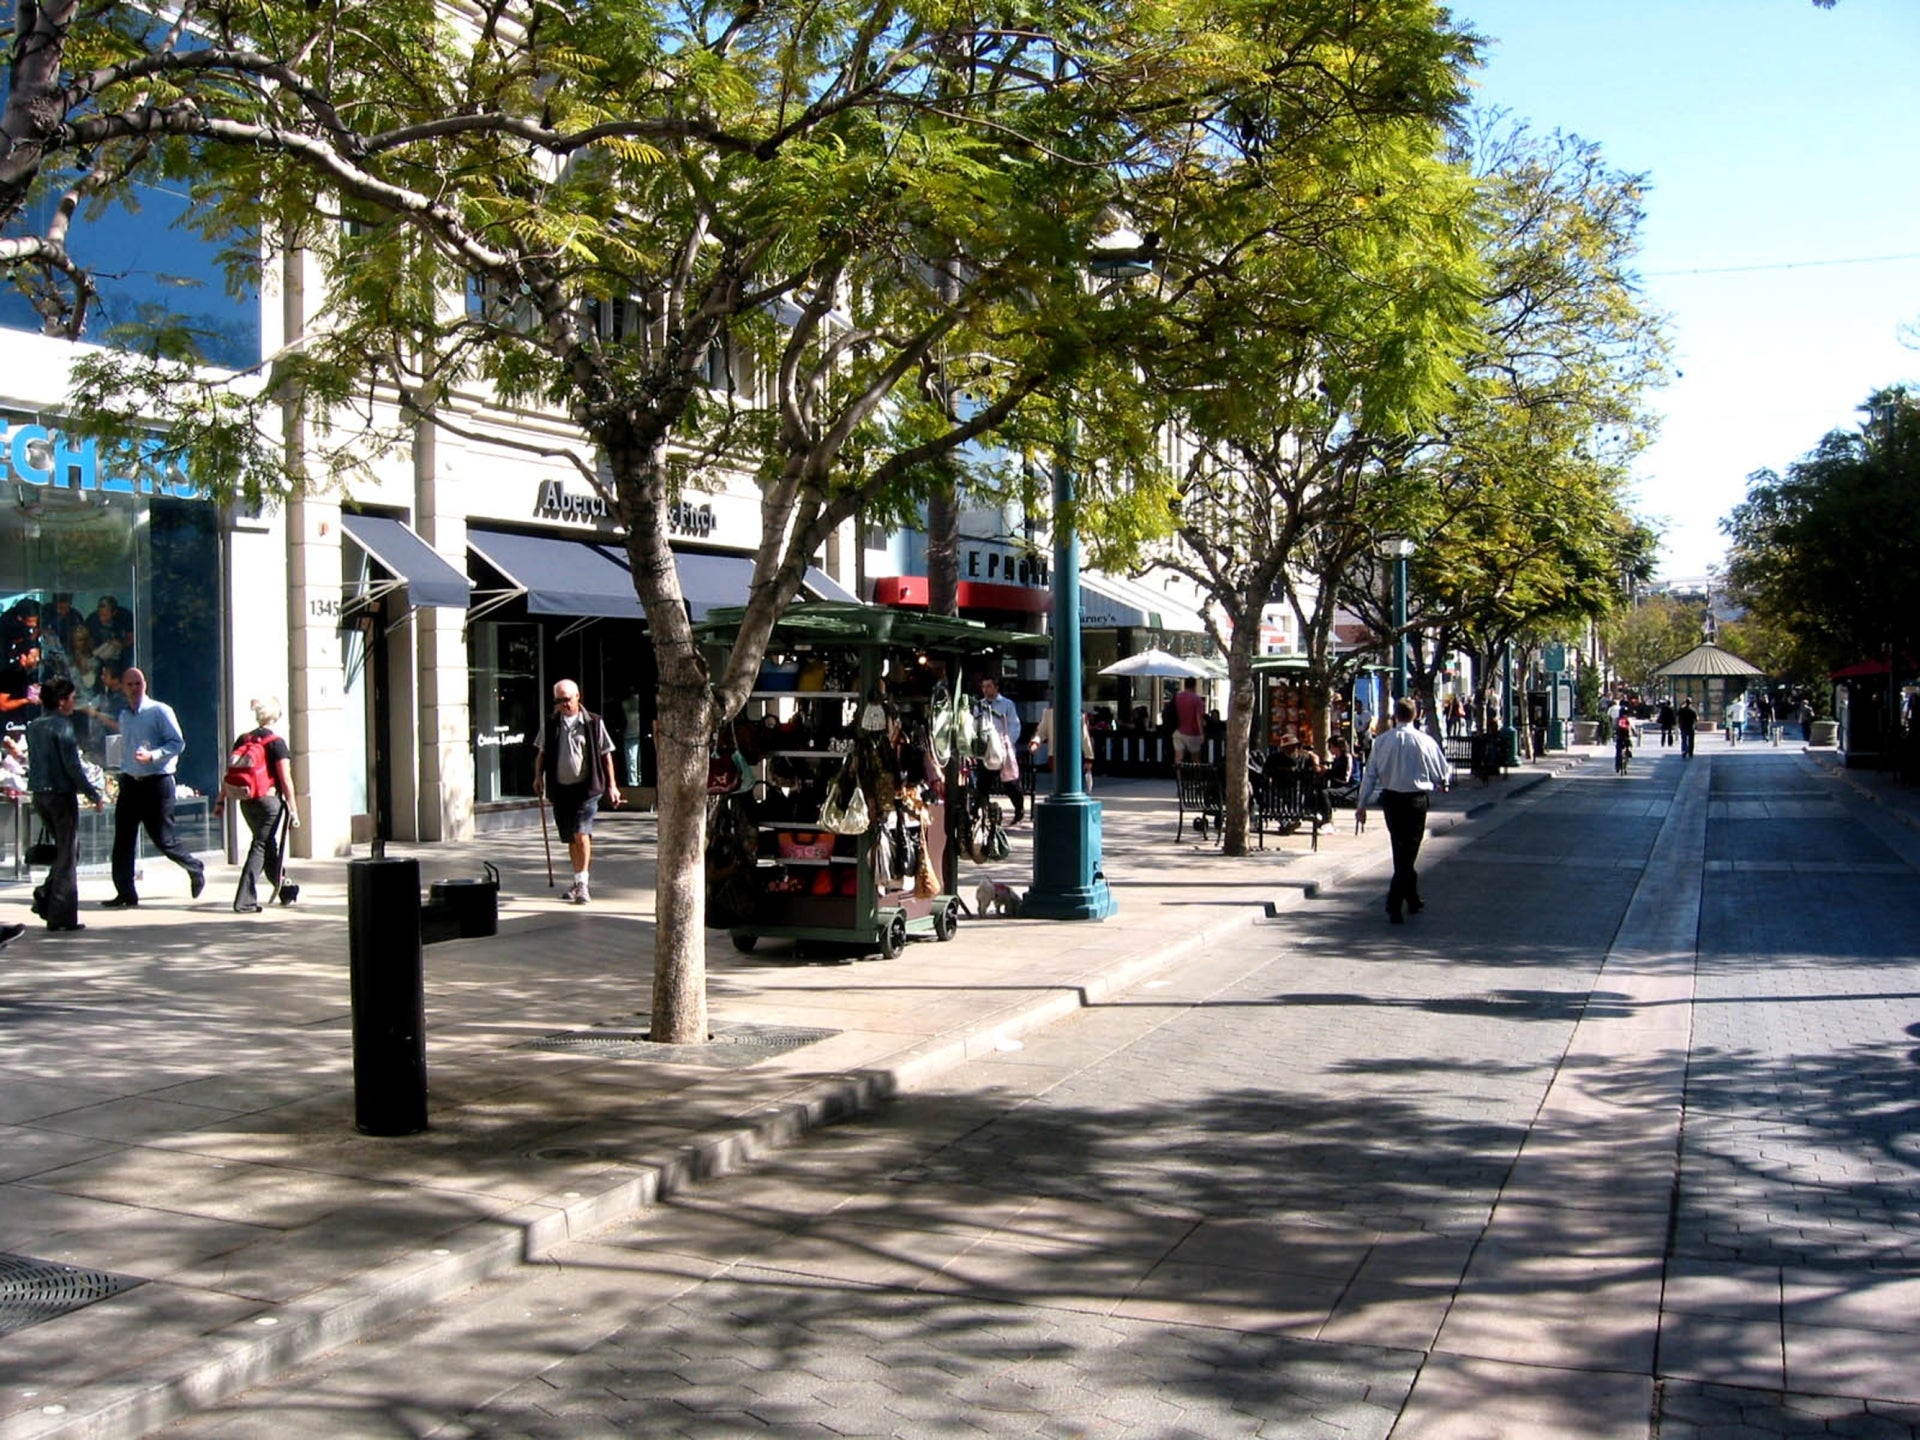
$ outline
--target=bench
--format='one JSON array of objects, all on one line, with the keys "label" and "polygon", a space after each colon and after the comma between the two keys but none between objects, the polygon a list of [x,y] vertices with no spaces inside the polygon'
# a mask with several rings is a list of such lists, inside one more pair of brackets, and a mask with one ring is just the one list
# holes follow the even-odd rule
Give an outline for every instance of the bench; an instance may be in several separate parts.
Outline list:
[{"label": "bench", "polygon": [[1484,780],[1494,778],[1505,769],[1499,731],[1490,731],[1476,734],[1446,737],[1441,744],[1447,761],[1458,771],[1463,771]]},{"label": "bench", "polygon": [[1252,788],[1252,817],[1260,848],[1264,849],[1264,836],[1269,827],[1281,835],[1294,833],[1303,825],[1311,825],[1312,849],[1317,851],[1320,829],[1331,820],[1331,804],[1326,776],[1322,772],[1300,769],[1284,762],[1271,767],[1258,778]]},{"label": "bench", "polygon": [[1201,839],[1207,838],[1207,824],[1213,822],[1215,839],[1224,839],[1224,782],[1221,774],[1215,767],[1202,763],[1182,763],[1174,766],[1179,812],[1176,833],[1176,842],[1182,839],[1189,814],[1194,817],[1194,828]]}]

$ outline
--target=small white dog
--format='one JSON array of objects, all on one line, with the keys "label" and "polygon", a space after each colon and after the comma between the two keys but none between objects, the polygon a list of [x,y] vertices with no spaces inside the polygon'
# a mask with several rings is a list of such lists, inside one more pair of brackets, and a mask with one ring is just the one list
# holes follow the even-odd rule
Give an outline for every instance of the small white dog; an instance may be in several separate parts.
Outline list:
[{"label": "small white dog", "polygon": [[982,917],[997,915],[1003,918],[1015,918],[1018,914],[1021,896],[1006,883],[994,881],[982,881],[976,889],[975,910],[977,916]]}]

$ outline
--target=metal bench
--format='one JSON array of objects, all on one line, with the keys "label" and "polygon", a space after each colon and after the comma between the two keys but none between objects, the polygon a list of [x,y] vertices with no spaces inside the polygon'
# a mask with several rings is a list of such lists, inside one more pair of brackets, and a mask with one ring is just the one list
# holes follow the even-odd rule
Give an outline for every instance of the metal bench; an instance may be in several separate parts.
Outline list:
[{"label": "metal bench", "polygon": [[1210,820],[1214,827],[1214,839],[1224,839],[1224,782],[1221,774],[1215,767],[1202,763],[1184,763],[1174,766],[1179,812],[1176,833],[1176,842],[1182,839],[1189,814],[1194,817],[1194,828],[1201,839],[1207,838],[1207,826]]},{"label": "metal bench", "polygon": [[1252,787],[1252,817],[1260,848],[1264,849],[1264,836],[1269,827],[1281,835],[1294,833],[1304,825],[1311,825],[1312,849],[1317,850],[1321,827],[1330,821],[1332,808],[1325,773],[1282,764],[1269,767]]}]

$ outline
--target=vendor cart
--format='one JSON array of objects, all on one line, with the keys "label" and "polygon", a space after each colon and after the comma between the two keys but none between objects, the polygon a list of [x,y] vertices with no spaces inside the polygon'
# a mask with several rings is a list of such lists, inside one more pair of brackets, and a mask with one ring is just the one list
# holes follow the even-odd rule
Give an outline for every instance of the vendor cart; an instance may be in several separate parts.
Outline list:
[{"label": "vendor cart", "polygon": [[[891,959],[913,938],[952,939],[962,911],[958,885],[961,755],[948,755],[944,789],[955,805],[934,793],[923,757],[933,711],[972,676],[1000,673],[1001,656],[1018,645],[1044,645],[1044,639],[988,629],[975,623],[859,605],[822,603],[796,607],[776,626],[760,678],[733,730],[757,780],[751,802],[753,850],[751,915],[727,925],[735,948],[750,953],[762,938],[861,948]],[[870,774],[876,753],[891,782],[863,794],[867,822],[853,833],[835,830],[821,820],[824,803],[844,772]],[[739,611],[715,610],[699,628],[701,643],[724,653],[737,630]]]}]

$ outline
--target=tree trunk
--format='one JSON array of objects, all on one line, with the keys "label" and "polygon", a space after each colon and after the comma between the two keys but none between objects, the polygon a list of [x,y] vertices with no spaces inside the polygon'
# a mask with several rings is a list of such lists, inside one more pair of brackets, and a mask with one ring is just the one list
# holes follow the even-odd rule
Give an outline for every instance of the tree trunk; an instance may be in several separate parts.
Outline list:
[{"label": "tree trunk", "polygon": [[1224,784],[1225,817],[1223,850],[1226,855],[1243,856],[1248,853],[1249,812],[1248,795],[1249,761],[1255,693],[1252,665],[1259,638],[1258,623],[1236,625],[1228,651],[1229,701],[1225,735]]},{"label": "tree trunk", "polygon": [[958,550],[960,509],[956,492],[950,483],[937,487],[929,498],[927,508],[927,541],[926,560],[929,598],[928,613],[937,616],[958,617],[957,590],[959,573]]},{"label": "tree trunk", "polygon": [[657,1042],[681,1044],[702,1043],[708,1039],[704,873],[707,762],[719,718],[708,668],[694,640],[667,531],[665,468],[638,443],[628,450],[605,446],[627,528],[627,549],[638,594],[646,613],[658,671],[656,748],[658,753],[655,955],[649,1034]]}]

